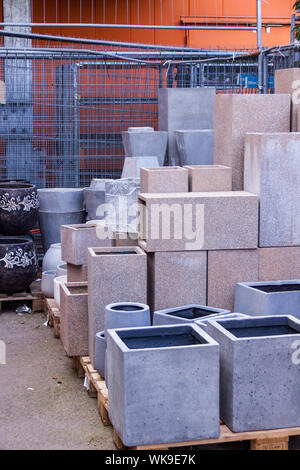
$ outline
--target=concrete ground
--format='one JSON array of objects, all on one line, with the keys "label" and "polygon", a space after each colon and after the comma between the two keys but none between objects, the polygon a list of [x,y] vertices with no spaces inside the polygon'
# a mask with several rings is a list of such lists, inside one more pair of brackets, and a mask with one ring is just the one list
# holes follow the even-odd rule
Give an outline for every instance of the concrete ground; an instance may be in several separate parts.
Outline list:
[{"label": "concrete ground", "polygon": [[0,339],[6,343],[6,365],[0,364],[0,450],[41,449],[63,449],[67,450],[80,449],[96,450],[103,449],[115,449],[112,439],[112,428],[103,426],[97,410],[97,400],[89,397],[83,386],[83,379],[78,378],[72,368],[72,361],[66,355],[60,341],[53,336],[53,329],[43,326],[47,316],[43,314],[36,314],[19,316],[15,313],[0,313]]},{"label": "concrete ground", "polygon": [[[9,450],[34,449],[41,450],[52,449],[71,450],[75,449],[90,450],[106,450],[115,449],[112,439],[112,428],[103,426],[98,413],[96,400],[89,397],[83,386],[83,379],[78,378],[72,368],[72,361],[66,356],[60,340],[54,338],[52,329],[43,325],[46,320],[45,314],[36,314],[19,316],[13,312],[8,313],[0,313],[0,341],[5,341],[7,350],[6,365],[2,365],[0,355],[0,450]],[[197,447],[197,450],[203,449],[218,450],[240,450],[249,448],[249,442],[241,442]],[[300,449],[300,437],[290,438],[290,449]]]}]

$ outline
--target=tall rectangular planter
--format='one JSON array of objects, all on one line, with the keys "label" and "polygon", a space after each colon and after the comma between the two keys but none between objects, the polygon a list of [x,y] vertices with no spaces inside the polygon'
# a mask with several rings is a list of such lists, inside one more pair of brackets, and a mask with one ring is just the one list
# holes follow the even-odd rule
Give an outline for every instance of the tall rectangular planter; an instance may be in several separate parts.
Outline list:
[{"label": "tall rectangular planter", "polygon": [[70,356],[86,356],[88,353],[88,288],[87,283],[68,283],[65,284],[61,283],[60,288],[60,334],[63,345],[69,357]]},{"label": "tall rectangular planter", "polygon": [[113,330],[108,330],[107,341],[107,360],[109,403],[109,414],[112,424],[126,446],[175,442],[218,437],[220,432],[219,417],[219,345],[196,325],[173,325],[171,326]]},{"label": "tall rectangular planter", "polygon": [[104,330],[105,306],[112,303],[123,302],[135,302],[147,304],[147,261],[146,254],[138,247],[115,247],[111,248],[88,248],[88,295],[89,339],[89,355],[92,362],[94,361],[94,346],[95,334]]},{"label": "tall rectangular planter", "polygon": [[296,280],[274,281],[248,283],[239,283],[236,285],[235,298],[235,303],[234,308],[236,312],[244,313],[253,316],[278,315],[292,315],[300,319],[300,279]]},{"label": "tall rectangular planter", "polygon": [[272,248],[259,248],[259,276],[258,281],[272,281],[286,279],[300,279],[300,247],[276,247]]},{"label": "tall rectangular planter", "polygon": [[139,200],[142,215],[139,242],[140,246],[147,252],[166,251],[186,251],[233,249],[244,249],[257,248],[258,242],[258,199],[253,193],[234,191],[232,192],[213,192],[166,194],[139,194]]},{"label": "tall rectangular planter", "polygon": [[258,133],[245,136],[245,189],[259,196],[260,202],[260,210],[259,221],[260,225],[259,242],[259,247],[269,247],[296,246],[300,245],[300,160],[299,156],[300,142],[300,133],[286,133],[266,134]]},{"label": "tall rectangular planter", "polygon": [[300,426],[300,376],[299,355],[300,323],[292,317],[284,316],[274,317],[249,318],[232,320],[208,320],[206,332],[220,344],[220,358],[221,375],[220,400],[221,418],[233,432],[242,432],[294,427]]},{"label": "tall rectangular planter", "polygon": [[215,115],[215,164],[220,164],[232,167],[233,173],[233,191],[244,189],[243,179],[244,177],[244,141],[246,133],[255,132],[290,132],[290,95],[250,94],[220,94],[216,96]]}]

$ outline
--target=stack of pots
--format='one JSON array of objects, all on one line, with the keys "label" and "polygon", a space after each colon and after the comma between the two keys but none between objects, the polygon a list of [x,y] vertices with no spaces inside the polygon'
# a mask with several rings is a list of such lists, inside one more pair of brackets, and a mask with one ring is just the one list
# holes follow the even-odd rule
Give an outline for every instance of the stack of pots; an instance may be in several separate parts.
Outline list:
[{"label": "stack of pots", "polygon": [[36,277],[38,268],[38,262],[34,243],[29,231],[34,228],[37,222],[38,209],[39,204],[36,187],[25,180],[2,180],[0,183],[0,293],[9,294],[25,291]]},{"label": "stack of pots", "polygon": [[83,189],[73,188],[49,188],[45,189],[39,189],[38,193],[40,205],[39,212],[39,220],[44,251],[46,252],[49,248],[51,244],[60,243],[60,229],[61,225],[78,224],[84,222],[85,217]]}]

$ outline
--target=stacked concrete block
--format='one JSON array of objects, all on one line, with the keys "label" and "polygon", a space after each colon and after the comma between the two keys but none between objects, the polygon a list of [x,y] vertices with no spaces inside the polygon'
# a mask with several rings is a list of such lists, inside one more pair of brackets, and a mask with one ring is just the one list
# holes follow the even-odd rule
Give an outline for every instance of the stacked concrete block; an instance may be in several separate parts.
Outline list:
[{"label": "stacked concrete block", "polygon": [[290,130],[295,133],[299,127],[298,115],[300,102],[300,68],[291,68],[289,69],[275,70],[275,94],[289,94],[291,102],[291,123]]},{"label": "stacked concrete block", "polygon": [[147,257],[148,267],[148,302],[152,312],[159,310],[191,304],[206,304],[207,265],[207,251],[194,251],[192,252],[180,251],[174,252],[162,252],[148,253]]},{"label": "stacked concrete block", "polygon": [[232,167],[233,175],[233,191],[244,189],[244,141],[246,133],[257,132],[289,132],[290,128],[290,95],[251,95],[242,94],[230,95],[222,94],[216,96],[215,117],[215,164],[220,164]]},{"label": "stacked concrete block", "polygon": [[175,131],[180,130],[214,130],[214,113],[215,89],[211,88],[200,88],[196,89],[180,88],[167,88],[158,90],[159,114],[159,127],[160,131],[168,131],[168,165],[180,165],[180,157],[176,142]]},{"label": "stacked concrete block", "polygon": [[109,304],[120,302],[130,302],[147,303],[147,259],[145,253],[138,247],[115,247],[111,248],[88,248],[88,290],[89,304],[88,308],[89,324],[89,356],[94,363],[94,343],[96,333],[104,330],[105,307]]},{"label": "stacked concrete block", "polygon": [[246,281],[258,281],[259,264],[258,249],[251,250],[228,250],[208,251],[208,258],[207,281],[207,303],[212,306],[227,309],[234,312],[234,305],[235,289],[236,283]]},{"label": "stacked concrete block", "polygon": [[190,166],[184,166],[188,170],[189,188],[189,192],[200,192],[223,191],[232,191],[232,169],[228,167],[221,165],[192,165]]},{"label": "stacked concrete block", "polygon": [[188,170],[177,166],[172,167],[150,168],[142,168],[140,174],[141,178],[140,185],[140,189],[141,193],[173,193],[188,192]]},{"label": "stacked concrete block", "polygon": [[140,178],[124,178],[106,184],[106,221],[110,226],[114,226],[116,230],[125,231],[129,228],[132,233],[138,230],[138,209],[137,205],[138,201],[138,194],[140,190]]},{"label": "stacked concrete block", "polygon": [[122,139],[126,157],[147,157],[152,156],[157,158],[160,166],[161,164],[161,167],[164,163],[167,147],[168,132],[156,132],[151,128],[129,128],[129,131],[122,132]]},{"label": "stacked concrete block", "polygon": [[214,130],[206,129],[196,130],[179,130],[175,131],[175,136],[179,154],[181,165],[213,165],[214,161]]},{"label": "stacked concrete block", "polygon": [[151,157],[144,156],[146,157],[126,157],[125,159],[123,168],[122,173],[122,179],[131,177],[136,178],[140,178],[140,172],[141,168],[148,167],[158,167],[159,163],[157,157]]},{"label": "stacked concrete block", "polygon": [[80,283],[61,283],[60,288],[60,334],[63,345],[69,357],[70,356],[86,356],[88,353],[88,288],[87,283],[82,282]]},{"label": "stacked concrete block", "polygon": [[259,274],[258,281],[274,281],[294,279],[300,279],[300,247],[276,247],[274,248],[259,248]]},{"label": "stacked concrete block", "polygon": [[139,198],[141,205],[142,218],[139,245],[148,252],[167,251],[248,249],[257,248],[258,234],[258,198],[250,192],[229,192],[181,193],[175,194],[140,194]]},{"label": "stacked concrete block", "polygon": [[300,160],[299,156],[300,146],[300,133],[284,133],[266,134],[258,133],[247,135],[245,143],[245,189],[260,196],[260,209],[259,222],[260,226],[259,241],[259,247],[279,247],[300,245]]}]

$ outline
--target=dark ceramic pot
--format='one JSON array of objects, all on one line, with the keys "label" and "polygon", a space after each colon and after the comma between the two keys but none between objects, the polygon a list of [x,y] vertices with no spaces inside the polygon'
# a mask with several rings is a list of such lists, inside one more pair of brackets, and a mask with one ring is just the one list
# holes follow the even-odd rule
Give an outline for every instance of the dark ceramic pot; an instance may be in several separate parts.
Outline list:
[{"label": "dark ceramic pot", "polygon": [[15,183],[0,183],[0,233],[7,235],[16,235],[25,234],[34,227],[37,222],[39,204],[36,187],[34,185],[23,183]]},{"label": "dark ceramic pot", "polygon": [[0,235],[0,293],[11,294],[24,291],[28,288],[32,281],[36,279],[38,267],[38,262],[34,243],[31,237],[27,235],[19,236],[10,236]]}]

